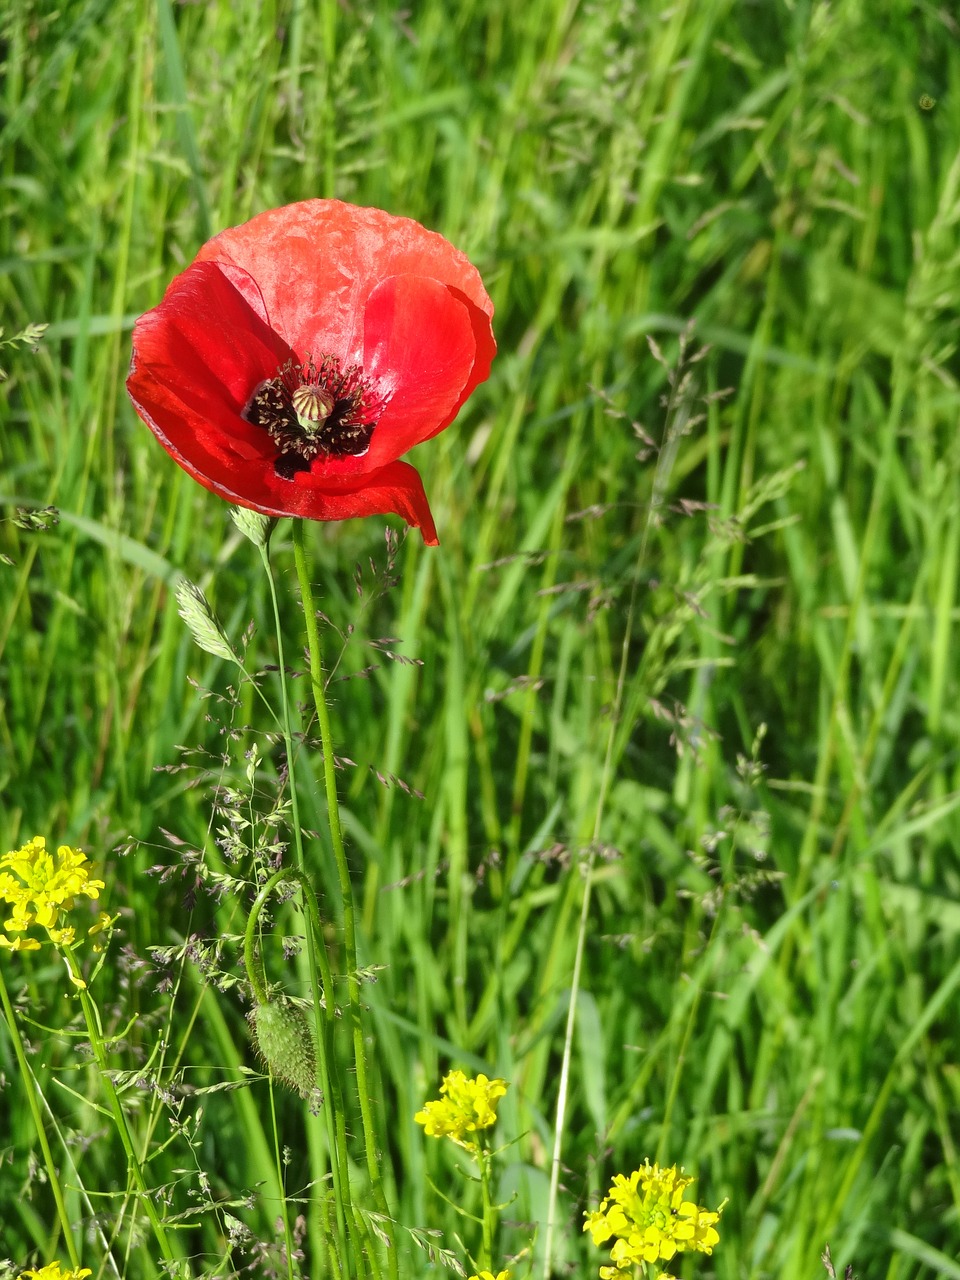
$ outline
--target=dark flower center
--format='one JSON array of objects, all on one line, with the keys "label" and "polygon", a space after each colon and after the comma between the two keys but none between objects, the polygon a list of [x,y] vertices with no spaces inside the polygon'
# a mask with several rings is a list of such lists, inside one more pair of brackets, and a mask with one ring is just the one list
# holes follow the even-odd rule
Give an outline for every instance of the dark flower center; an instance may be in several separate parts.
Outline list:
[{"label": "dark flower center", "polygon": [[361,366],[353,365],[343,369],[337,356],[322,356],[318,365],[309,355],[304,363],[288,360],[274,378],[263,381],[255,389],[242,415],[247,421],[265,428],[278,450],[274,463],[277,474],[285,478],[309,469],[316,456],[361,456],[367,452],[374,429],[387,401],[363,374]]}]

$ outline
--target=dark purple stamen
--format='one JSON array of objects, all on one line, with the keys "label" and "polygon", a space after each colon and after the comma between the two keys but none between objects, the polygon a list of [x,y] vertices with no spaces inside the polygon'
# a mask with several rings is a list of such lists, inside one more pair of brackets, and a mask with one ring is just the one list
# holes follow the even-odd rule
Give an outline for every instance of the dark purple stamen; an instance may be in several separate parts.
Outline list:
[{"label": "dark purple stamen", "polygon": [[257,385],[242,414],[247,421],[265,428],[278,449],[274,464],[277,475],[286,478],[309,469],[317,455],[340,457],[365,455],[386,400],[364,376],[360,366],[355,365],[342,369],[338,357],[324,356],[317,365],[310,356],[302,365],[290,359],[274,377]]}]

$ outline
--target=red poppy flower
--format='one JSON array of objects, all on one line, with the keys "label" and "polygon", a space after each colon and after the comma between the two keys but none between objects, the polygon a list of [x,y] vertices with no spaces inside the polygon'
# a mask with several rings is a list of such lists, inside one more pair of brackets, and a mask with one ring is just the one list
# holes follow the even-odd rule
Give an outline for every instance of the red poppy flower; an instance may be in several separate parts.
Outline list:
[{"label": "red poppy flower", "polygon": [[427,544],[439,541],[419,473],[398,457],[448,426],[474,388],[487,377],[496,348],[491,329],[492,305],[474,266],[441,236],[408,219],[331,200],[310,200],[264,213],[204,244],[194,263],[170,284],[161,303],[136,322],[127,390],[138,412],[173,458],[199,482],[230,501],[270,515],[330,520],[393,512],[420,529]]}]

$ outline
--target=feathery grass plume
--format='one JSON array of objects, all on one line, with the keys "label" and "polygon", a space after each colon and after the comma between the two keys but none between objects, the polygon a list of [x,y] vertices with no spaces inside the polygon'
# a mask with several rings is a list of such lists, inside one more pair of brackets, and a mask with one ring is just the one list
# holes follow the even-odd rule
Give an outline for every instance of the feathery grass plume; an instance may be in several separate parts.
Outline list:
[{"label": "feathery grass plume", "polygon": [[[714,1225],[718,1222],[726,1201],[713,1212],[684,1198],[685,1190],[695,1181],[676,1166],[665,1168],[647,1162],[628,1177],[618,1173],[598,1210],[586,1214],[583,1230],[591,1232],[594,1244],[599,1245],[615,1236],[611,1252],[612,1266],[601,1266],[599,1273],[603,1280],[611,1280],[641,1265],[671,1260],[677,1253],[694,1250],[710,1255],[720,1236]],[[674,1280],[665,1273],[656,1272],[656,1280]]]},{"label": "feathery grass plume", "polygon": [[241,659],[231,644],[223,627],[217,618],[202,589],[188,579],[181,578],[176,587],[178,611],[199,647],[210,654],[242,666]]},{"label": "feathery grass plume", "polygon": [[60,511],[54,506],[47,506],[40,508],[17,506],[12,521],[15,526],[25,531],[32,532],[47,531],[57,526],[60,522]]},{"label": "feathery grass plume", "polygon": [[276,523],[276,519],[245,507],[231,507],[230,512],[231,518],[240,532],[258,548],[265,546],[269,540]]},{"label": "feathery grass plume", "polygon": [[[0,348],[27,345],[32,351],[36,351],[39,343],[48,326],[45,322],[39,324],[29,324],[16,334],[6,339],[3,335],[4,331],[0,327]],[[0,382],[4,381],[8,376],[6,371],[0,366]]]},{"label": "feathery grass plume", "polygon": [[[827,1273],[831,1280],[836,1280],[836,1270],[833,1262],[829,1245],[825,1245],[824,1251],[821,1255],[821,1261]],[[843,1275],[845,1280],[855,1280],[855,1277],[852,1263],[848,1263],[845,1268]]]},{"label": "feathery grass plume", "polygon": [[302,1011],[284,997],[257,1004],[248,1016],[256,1049],[273,1076],[285,1083],[307,1100],[314,1095],[316,1087],[316,1048],[312,1029],[308,1020]]}]

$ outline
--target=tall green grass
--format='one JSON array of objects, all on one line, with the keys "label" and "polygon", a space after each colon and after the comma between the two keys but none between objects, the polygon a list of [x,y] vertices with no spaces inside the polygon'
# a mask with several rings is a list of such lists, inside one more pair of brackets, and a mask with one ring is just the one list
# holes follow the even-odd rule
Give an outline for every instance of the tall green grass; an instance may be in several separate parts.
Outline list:
[{"label": "tall green grass", "polygon": [[[246,788],[244,750],[261,748],[253,808],[276,803],[278,753],[249,689],[190,643],[170,586],[181,571],[202,584],[237,640],[252,619],[254,666],[276,661],[258,560],[224,506],[175,470],[123,395],[131,324],[214,231],[262,209],[320,194],[375,205],[421,220],[464,248],[489,287],[500,349],[491,377],[458,421],[418,453],[443,545],[403,541],[393,576],[385,574],[384,521],[316,526],[312,550],[329,627],[328,661],[350,633],[332,688],[380,1108],[384,1170],[398,1221],[462,1256],[469,1228],[437,1190],[475,1210],[476,1193],[411,1117],[453,1064],[507,1078],[501,1107],[503,1254],[541,1271],[557,1094],[586,866],[594,867],[562,1143],[556,1275],[596,1273],[581,1213],[645,1156],[686,1164],[706,1204],[730,1197],[714,1256],[682,1272],[721,1280],[810,1280],[825,1243],[864,1280],[960,1277],[960,28],[945,5],[634,0],[374,4],[136,2],[8,5],[0,125],[0,312],[6,334],[48,323],[37,352],[4,347],[0,388],[0,833],[5,851],[37,833],[83,845],[100,863],[123,933],[97,983],[153,1183],[171,1188],[168,1213],[185,1256],[226,1258],[230,1217],[272,1240],[282,1186],[309,1220],[319,1166],[296,1102],[280,1097],[277,1116],[290,1162],[278,1170],[266,1086],[251,1069],[234,936],[242,910],[197,888],[196,862],[224,871],[217,787]],[[59,967],[0,956],[7,983],[23,990],[24,1024],[74,1218],[98,1216],[110,1239],[121,1153],[85,1099],[87,1061],[64,1031],[76,1013]],[[56,1221],[6,1031],[0,1030],[0,1256],[16,1271],[58,1255]],[[711,350],[689,370],[691,423],[663,406],[686,324]],[[337,918],[321,795],[304,796],[328,917]],[[273,558],[287,586],[286,627],[293,662],[301,620],[293,605],[292,551],[282,524]],[[158,992],[151,950],[191,940],[221,937],[222,955],[193,940]],[[57,505],[56,530],[25,533],[10,519],[16,507]],[[401,1275],[443,1274],[406,1232],[399,1233]],[[158,1274],[134,1243],[114,1251],[131,1277]],[[626,642],[626,680],[612,740],[610,711]]]}]

